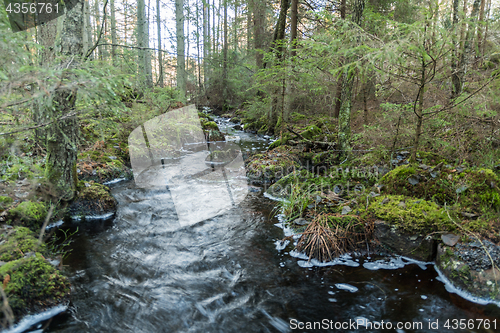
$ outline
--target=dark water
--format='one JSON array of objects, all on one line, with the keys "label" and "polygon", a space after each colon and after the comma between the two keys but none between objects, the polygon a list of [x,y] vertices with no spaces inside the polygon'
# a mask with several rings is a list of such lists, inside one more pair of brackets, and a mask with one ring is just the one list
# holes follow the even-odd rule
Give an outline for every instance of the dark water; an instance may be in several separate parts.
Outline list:
[{"label": "dark water", "polygon": [[[116,218],[112,221],[98,222],[81,227],[72,246],[73,250],[66,263],[72,273],[72,302],[68,312],[53,319],[47,332],[291,332],[298,322],[320,322],[326,319],[333,329],[296,329],[302,332],[462,332],[492,332],[496,330],[472,329],[444,329],[443,324],[449,319],[465,319],[488,318],[493,320],[498,307],[476,305],[446,291],[444,284],[436,279],[437,274],[432,265],[408,264],[398,269],[369,270],[363,267],[364,261],[374,262],[376,258],[354,258],[347,262],[358,267],[339,265],[324,267],[302,267],[297,263],[305,263],[290,255],[291,245],[279,252],[275,242],[283,238],[283,230],[275,225],[278,221],[271,214],[273,203],[258,193],[250,192],[246,199],[233,208],[222,214],[192,225],[179,225],[174,205],[168,190],[148,190],[136,188],[132,181],[115,185],[113,192],[120,204]],[[335,325],[357,320],[392,322],[395,328],[384,330],[359,326],[335,329]],[[395,330],[396,322],[407,322],[407,326],[422,323],[422,327]],[[429,322],[438,320],[439,329],[429,329]],[[250,149],[260,144],[247,144]]]}]

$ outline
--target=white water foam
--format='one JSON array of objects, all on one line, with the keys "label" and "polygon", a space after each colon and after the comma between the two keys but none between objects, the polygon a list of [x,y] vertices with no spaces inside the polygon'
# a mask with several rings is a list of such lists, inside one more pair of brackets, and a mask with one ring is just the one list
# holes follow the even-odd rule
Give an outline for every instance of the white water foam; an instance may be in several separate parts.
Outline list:
[{"label": "white water foam", "polygon": [[350,291],[348,292],[354,293],[358,291],[358,288],[349,284],[345,283],[338,283],[334,285],[339,289],[342,290]]},{"label": "white water foam", "polygon": [[118,183],[126,180],[126,178],[117,178],[112,180],[111,180],[107,182],[104,182],[103,185],[110,185]]},{"label": "white water foam", "polygon": [[397,257],[390,257],[378,260],[371,262],[364,262],[363,265],[364,268],[370,270],[377,270],[381,269],[392,270],[402,268],[407,265],[413,264],[417,264],[421,269],[426,270],[426,266],[434,263],[430,262],[424,262],[412,259],[405,257],[399,256]]},{"label": "white water foam", "polygon": [[[115,212],[111,212],[106,214],[100,215],[89,215],[85,216],[85,219],[88,220],[105,220],[110,218],[114,216]],[[71,219],[75,221],[81,221],[83,218],[79,216],[72,216]]]},{"label": "white water foam", "polygon": [[471,302],[476,303],[481,305],[494,304],[500,307],[500,302],[471,295],[470,293],[466,292],[455,286],[450,282],[436,265],[433,265],[439,276],[435,279],[442,282],[445,286],[445,289],[450,293],[454,293],[463,298]]},{"label": "white water foam", "polygon": [[46,311],[33,315],[28,316],[24,318],[16,325],[12,328],[3,333],[19,333],[23,332],[27,330],[34,325],[41,322],[49,319],[67,310],[67,306],[60,305]]}]

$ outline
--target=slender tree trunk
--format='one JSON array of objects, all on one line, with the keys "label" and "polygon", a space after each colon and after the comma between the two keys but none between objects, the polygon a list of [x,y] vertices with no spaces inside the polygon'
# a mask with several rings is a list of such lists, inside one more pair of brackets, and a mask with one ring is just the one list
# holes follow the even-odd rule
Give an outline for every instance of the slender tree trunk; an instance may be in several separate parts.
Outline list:
[{"label": "slender tree trunk", "polygon": [[[38,35],[37,37],[39,45],[43,47],[40,52],[39,57],[39,64],[43,67],[50,67],[54,62],[56,53],[55,44],[57,33],[57,20],[52,20],[37,27]],[[38,103],[34,103],[33,108],[33,120],[35,124],[45,123],[49,121],[49,120],[45,105],[39,105]],[[41,127],[36,129],[35,130],[35,142],[38,146],[45,147],[46,141],[46,128]]]},{"label": "slender tree trunk", "polygon": [[[484,35],[482,39],[481,48],[481,57],[484,58],[485,47],[488,33],[488,29],[490,20],[488,18],[485,23],[485,30]],[[491,1],[492,0],[488,0],[487,10],[487,14],[485,15],[489,18],[490,17]]]},{"label": "slender tree trunk", "polygon": [[257,69],[263,68],[263,55],[265,32],[265,3],[257,0],[252,0],[252,6],[254,10],[254,45],[256,61],[256,65]]},{"label": "slender tree trunk", "polygon": [[238,44],[238,15],[239,5],[238,0],[235,0],[234,3],[234,12],[235,12],[233,25],[234,43],[234,52],[237,52]]},{"label": "slender tree trunk", "polygon": [[[144,0],[137,0],[137,43],[140,48],[146,48],[145,39],[146,39],[145,32],[146,19],[145,14],[145,4]],[[146,49],[138,49],[138,67],[139,79],[142,86],[147,86],[146,71],[147,73],[146,64]]]},{"label": "slender tree trunk", "polygon": [[[76,166],[77,156],[78,122],[76,116],[72,116],[54,123],[47,128],[47,146],[46,169],[46,178],[54,185],[59,197],[63,200],[71,200],[74,196],[76,189],[77,180]],[[66,16],[61,35],[61,54],[69,59],[62,65],[67,68],[73,68],[77,66],[83,54],[83,42],[84,0],[77,0],[73,8],[69,10]],[[60,88],[55,91],[52,101],[53,107],[47,109],[53,119],[66,115],[72,112],[75,105],[77,92],[76,88],[71,89],[65,88]]]},{"label": "slender tree trunk", "polygon": [[452,39],[454,49],[452,55],[452,62],[451,66],[452,70],[452,98],[454,98],[460,94],[461,90],[461,83],[458,71],[458,60],[460,51],[459,46],[459,42],[456,37],[458,32],[459,10],[459,0],[453,0],[453,19],[452,17],[453,27]]},{"label": "slender tree trunk", "polygon": [[[352,93],[355,75],[354,73],[354,69],[347,68],[342,75],[341,104],[339,111],[339,121],[338,142],[341,153],[340,155],[341,159],[347,158],[348,154],[351,149],[350,141],[351,139],[351,119],[352,97]],[[354,0],[353,7],[353,11],[351,20],[358,25],[361,25],[362,17],[364,9],[364,0]],[[356,59],[348,59],[348,61],[352,61]]]},{"label": "slender tree trunk", "polygon": [[116,46],[117,42],[116,27],[115,6],[115,0],[110,0],[111,10],[111,39],[112,41],[111,52],[113,64],[116,65],[117,59],[116,60],[117,52],[117,48]]},{"label": "slender tree trunk", "polygon": [[151,0],[148,0],[147,11],[146,21],[144,23],[145,32],[144,33],[144,38],[145,58],[145,67],[146,73],[145,71],[146,85],[148,87],[152,87],[153,83],[152,73],[151,52],[151,50],[149,50],[149,23],[151,3]]},{"label": "slender tree trunk", "polygon": [[223,30],[224,39],[223,44],[223,107],[223,112],[226,112],[228,108],[227,103],[227,70],[228,42],[228,33],[227,10],[227,0],[224,0],[223,6],[224,6]]},{"label": "slender tree trunk", "polygon": [[[201,104],[200,103],[199,98],[201,94],[202,83],[201,76],[201,69],[200,54],[201,56],[200,47],[201,47],[200,42],[200,38],[201,34],[200,29],[200,11],[199,0],[196,0],[196,31],[197,53],[197,64],[198,78],[197,101],[197,105]],[[206,24],[206,20],[203,20],[203,25],[202,29],[204,29]],[[205,18],[204,14],[203,12],[203,17]]]},{"label": "slender tree trunk", "polygon": [[[95,0],[95,14],[94,12],[95,18],[95,36],[96,36],[95,40],[97,40],[98,37],[100,32],[101,26],[100,18],[99,1],[97,0]],[[102,46],[100,44],[97,48],[97,52],[98,54],[96,58],[103,60],[102,54],[103,54]]]},{"label": "slender tree trunk", "polygon": [[161,41],[162,37],[161,32],[161,19],[160,0],[156,0],[157,18],[157,28],[158,50],[158,66],[159,72],[158,70],[159,80],[159,86],[162,87],[164,86],[163,73],[163,64],[162,49],[162,45]]},{"label": "slender tree trunk", "polygon": [[207,0],[202,0],[203,8],[203,74],[203,79],[204,85],[206,85],[208,76],[209,64],[208,60],[210,44],[209,33],[210,35],[209,22],[209,6]]},{"label": "slender tree trunk", "polygon": [[480,0],[474,0],[472,11],[470,17],[470,22],[468,25],[467,30],[465,34],[464,45],[463,50],[460,57],[457,73],[459,81],[455,90],[455,96],[458,96],[462,91],[464,79],[470,64],[471,56],[471,48],[474,43],[475,30],[476,26],[476,20],[479,8]]},{"label": "slender tree trunk", "polygon": [[186,94],[186,81],[185,58],[185,49],[184,26],[184,0],[175,0],[176,31],[177,49],[177,72],[176,76],[177,80],[177,86],[180,90],[183,96],[187,95]]},{"label": "slender tree trunk", "polygon": [[[286,23],[287,12],[290,4],[290,0],[281,0],[279,17],[275,29],[272,46],[273,47],[276,59],[276,65],[280,67],[283,63],[284,51],[283,43],[284,43]],[[286,89],[285,82],[285,78],[283,78],[281,88],[274,89],[271,107],[268,116],[268,133],[275,133],[276,129],[275,127],[278,121],[278,116],[280,113],[283,118],[284,110],[284,93]],[[281,97],[281,109],[279,106],[278,98]],[[279,90],[281,89],[281,94],[279,97]],[[265,69],[266,64],[262,65]]]},{"label": "slender tree trunk", "polygon": [[484,18],[485,10],[485,0],[481,0],[479,12],[479,18],[477,30],[477,36],[478,34],[477,40],[476,55],[476,59],[478,59],[481,57],[481,53],[483,40]]},{"label": "slender tree trunk", "polygon": [[[341,97],[343,82],[343,75],[339,75],[337,79],[337,86],[336,91],[335,102],[334,117],[338,119],[339,115],[341,104]],[[346,20],[346,0],[341,0],[340,9],[340,15],[342,20]],[[342,59],[341,58],[340,65],[341,67],[343,63]]]},{"label": "slender tree trunk", "polygon": [[297,34],[298,12],[298,0],[291,0],[291,23],[290,34],[291,50],[290,55],[292,58],[296,56]]},{"label": "slender tree trunk", "polygon": [[421,79],[419,89],[418,102],[414,110],[417,120],[415,131],[414,142],[413,147],[411,153],[411,161],[414,162],[416,161],[416,154],[418,150],[419,146],[420,137],[422,132],[423,116],[423,108],[424,96],[426,88],[426,66],[424,58],[422,56],[421,63]]},{"label": "slender tree trunk", "polygon": [[246,14],[247,16],[246,21],[247,27],[246,25],[247,31],[246,30],[247,45],[247,54],[251,54],[250,53],[252,49],[252,38],[253,22],[252,15],[251,0],[248,0],[247,3],[246,10],[247,10]]},{"label": "slender tree trunk", "polygon": [[185,6],[186,10],[187,22],[189,22],[185,25],[186,31],[185,39],[187,44],[185,49],[186,53],[185,61],[186,71],[186,78],[189,74],[189,62],[190,58],[189,54],[190,50],[190,36],[189,29],[190,23],[189,25],[190,15],[190,9],[189,0],[184,0],[187,1],[187,5]]},{"label": "slender tree trunk", "polygon": [[[84,3],[84,24],[83,47],[84,53],[87,53],[91,46],[92,42],[92,31],[90,21],[90,17],[89,0],[85,0]],[[93,54],[91,54],[89,58],[93,60]],[[56,19],[54,23],[55,24],[57,23]]]},{"label": "slender tree trunk", "polygon": [[297,32],[298,10],[298,0],[291,0],[290,31],[290,68],[287,68],[287,73],[285,85],[284,102],[283,112],[282,119],[282,125],[286,121],[288,121],[289,116],[293,111],[293,89],[292,83],[290,79],[290,71],[292,71],[295,65],[296,50],[297,44]]}]

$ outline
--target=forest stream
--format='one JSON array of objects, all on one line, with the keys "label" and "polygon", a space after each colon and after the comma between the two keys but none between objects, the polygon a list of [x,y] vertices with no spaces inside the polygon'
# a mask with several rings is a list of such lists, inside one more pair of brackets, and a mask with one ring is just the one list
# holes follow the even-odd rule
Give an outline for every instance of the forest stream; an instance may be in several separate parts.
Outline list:
[{"label": "forest stream", "polygon": [[[284,231],[272,212],[273,202],[253,186],[242,201],[223,213],[193,224],[180,224],[170,189],[139,189],[133,181],[123,181],[112,186],[112,192],[120,204],[113,220],[88,222],[79,226],[66,263],[71,273],[72,301],[67,310],[48,321],[33,324],[32,330],[53,332],[288,332],[295,331],[315,332],[319,329],[298,329],[309,322],[329,322],[326,331],[363,332],[443,332],[493,332],[495,329],[452,329],[446,330],[443,325],[450,319],[490,319],[492,326],[494,318],[487,315],[496,305],[479,305],[447,291],[432,263],[415,262],[405,259],[362,256],[343,257],[336,265],[312,266],[301,256],[293,251],[293,245],[281,246]],[[269,143],[263,138],[233,129],[231,134],[240,137],[239,144],[243,151],[263,151]],[[381,322],[393,324],[392,329],[384,330],[362,326]],[[231,130],[231,124],[219,119],[221,130]],[[397,322],[406,323],[406,328],[396,329]],[[428,328],[438,320],[439,329]],[[346,325],[353,322],[360,324],[354,328]]]}]

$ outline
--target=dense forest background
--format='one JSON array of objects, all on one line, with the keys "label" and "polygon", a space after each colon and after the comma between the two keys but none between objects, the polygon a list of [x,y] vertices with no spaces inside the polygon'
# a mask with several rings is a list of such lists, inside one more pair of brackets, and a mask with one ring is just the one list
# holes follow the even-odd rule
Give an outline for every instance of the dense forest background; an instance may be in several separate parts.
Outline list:
[{"label": "dense forest background", "polygon": [[279,136],[289,134],[288,127],[313,124],[323,128],[325,142],[335,142],[340,160],[356,152],[370,151],[379,160],[388,159],[396,149],[410,149],[414,160],[418,150],[432,151],[454,162],[482,163],[491,166],[498,164],[499,97],[497,76],[500,57],[498,16],[500,12],[495,0],[407,1],[364,0],[316,1],[283,0],[279,1],[229,0],[123,1],[109,0],[83,1],[75,0],[67,13],[56,19],[21,32],[12,32],[5,7],[0,11],[0,60],[0,148],[3,181],[24,179],[23,174],[38,174],[56,187],[57,197],[71,200],[76,185],[75,164],[80,150],[110,139],[125,144],[128,133],[142,122],[183,103],[192,103],[241,118],[247,130]]}]

